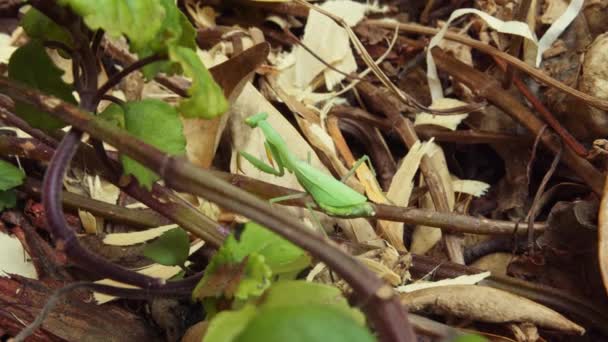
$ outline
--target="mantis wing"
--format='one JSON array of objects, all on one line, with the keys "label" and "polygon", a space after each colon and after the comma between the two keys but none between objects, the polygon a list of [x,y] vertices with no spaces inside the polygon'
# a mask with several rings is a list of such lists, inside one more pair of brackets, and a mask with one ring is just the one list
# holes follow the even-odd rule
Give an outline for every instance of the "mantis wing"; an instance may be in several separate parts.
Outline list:
[{"label": "mantis wing", "polygon": [[318,204],[328,206],[339,208],[345,208],[358,205],[367,202],[367,198],[333,177],[318,170],[303,161],[297,161],[297,166],[294,171],[295,174],[302,187],[307,190]]}]

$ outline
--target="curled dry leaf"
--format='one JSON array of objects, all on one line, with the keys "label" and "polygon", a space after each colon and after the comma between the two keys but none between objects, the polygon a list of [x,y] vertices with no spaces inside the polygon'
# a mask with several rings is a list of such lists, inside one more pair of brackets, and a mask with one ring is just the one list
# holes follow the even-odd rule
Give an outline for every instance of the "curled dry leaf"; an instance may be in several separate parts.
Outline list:
[{"label": "curled dry leaf", "polygon": [[[182,268],[178,266],[168,266],[154,263],[148,266],[135,270],[139,273],[152,277],[161,278],[166,280],[172,278],[182,270]],[[100,305],[116,299],[117,297],[112,296],[98,292],[94,292],[93,296],[97,304]],[[94,282],[96,283],[126,288],[137,288],[131,285],[105,278]],[[205,245],[204,241],[200,241],[190,246],[189,255],[191,255]],[[188,266],[190,262],[186,262],[186,266]]]},{"label": "curled dry leaf", "polygon": [[141,231],[124,233],[118,233],[108,234],[103,238],[103,243],[110,245],[119,246],[128,246],[137,244],[145,242],[151,240],[160,236],[165,232],[169,230],[173,229],[178,226],[174,224],[169,224],[171,225],[166,225]]},{"label": "curled dry leaf", "polygon": [[513,260],[513,255],[509,253],[493,253],[484,256],[478,259],[469,266],[476,268],[489,271],[493,274],[498,275],[506,275],[509,264]]},{"label": "curled dry leaf", "polygon": [[507,292],[488,287],[475,285],[455,285],[423,289],[409,293],[401,294],[402,303],[414,312],[429,311],[435,314],[451,315],[467,319],[485,322],[496,323],[530,322],[542,328],[560,331],[564,333],[581,335],[585,332],[584,328],[566,318],[553,310],[529,300]]},{"label": "curled dry leaf", "polygon": [[[429,153],[430,157],[429,159],[434,169],[439,176],[444,190],[447,196],[450,211],[454,209],[455,195],[452,186],[451,176],[447,167],[447,163],[442,149],[437,144],[432,143]],[[442,234],[440,229],[428,226],[418,225],[414,230],[412,238],[412,243],[410,248],[412,253],[423,254],[430,250],[441,238]],[[421,200],[421,207],[428,209],[435,210],[430,194],[426,194]]]},{"label": "curled dry leaf", "polygon": [[9,274],[17,274],[26,277],[36,279],[38,278],[36,270],[28,255],[20,241],[16,238],[0,231],[0,249],[2,252],[2,258],[0,258],[0,277],[9,277]]}]

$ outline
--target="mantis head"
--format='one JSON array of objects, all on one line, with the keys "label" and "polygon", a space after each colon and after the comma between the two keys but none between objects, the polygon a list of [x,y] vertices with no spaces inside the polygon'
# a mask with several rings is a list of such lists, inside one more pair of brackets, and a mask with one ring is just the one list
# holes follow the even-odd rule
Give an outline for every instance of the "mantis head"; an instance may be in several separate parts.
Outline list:
[{"label": "mantis head", "polygon": [[267,119],[268,118],[268,114],[264,112],[262,112],[257,114],[256,114],[245,119],[245,123],[251,127],[253,128],[257,127],[257,126],[259,122]]}]

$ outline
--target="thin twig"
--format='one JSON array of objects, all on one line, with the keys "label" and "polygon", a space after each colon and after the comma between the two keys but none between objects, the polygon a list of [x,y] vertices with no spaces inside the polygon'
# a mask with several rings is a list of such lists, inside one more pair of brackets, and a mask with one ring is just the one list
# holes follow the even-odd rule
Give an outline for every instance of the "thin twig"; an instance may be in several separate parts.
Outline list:
[{"label": "thin twig", "polygon": [[[436,46],[432,52],[436,63],[439,68],[447,72],[458,81],[469,87],[473,92],[486,99],[504,111],[527,128],[533,134],[537,134],[545,124],[535,115],[518,99],[505,92],[501,85],[497,80],[450,56]],[[583,180],[596,194],[602,194],[604,176],[587,160],[577,155],[569,146],[565,144],[562,158],[563,162]],[[558,153],[559,147],[558,137],[546,131],[541,137],[543,144],[554,153]]]},{"label": "thin twig", "polygon": [[560,148],[555,155],[551,165],[549,169],[543,178],[535,195],[527,218],[528,226],[528,246],[532,256],[534,249],[534,233],[533,226],[540,204],[540,200],[543,193],[550,179],[554,173],[557,167],[561,157],[562,153],[562,146],[560,143]]},{"label": "thin twig", "polygon": [[439,115],[444,114],[465,113],[477,110],[485,106],[485,103],[478,103],[447,109],[432,109],[425,106],[412,96],[399,89],[375,63],[359,39],[346,22],[342,18],[331,13],[318,6],[311,4],[305,0],[294,0],[294,2],[301,4],[330,18],[340,25],[347,33],[355,48],[366,64],[374,73],[382,83],[384,85],[397,96],[397,98],[405,104],[410,105],[422,111]]},{"label": "thin twig", "polygon": [[126,67],[122,70],[114,75],[109,79],[98,89],[93,101],[97,103],[101,100],[102,96],[106,94],[110,89],[119,84],[121,80],[129,74],[140,69],[145,66],[166,59],[168,56],[160,54],[155,54],[150,56],[146,57],[135,62]]},{"label": "thin twig", "polygon": [[[546,107],[528,88],[515,73],[512,78],[512,79],[518,89],[541,115],[548,124],[562,139],[572,150],[582,157],[587,157],[588,153],[587,149],[573,136],[564,128],[550,111]],[[498,58],[493,56],[496,63],[504,72],[507,64]]]},{"label": "thin twig", "polygon": [[[474,48],[485,53],[501,58],[509,64],[530,75],[545,85],[551,86],[599,109],[608,110],[608,100],[601,99],[590,95],[573,88],[551,77],[541,70],[533,67],[518,59],[485,43],[457,34],[451,32],[447,32],[444,37],[449,40],[456,41]],[[367,20],[361,25],[369,25],[391,29],[397,27],[402,31],[416,34],[429,35],[434,35],[438,33],[439,29],[408,23],[397,23],[375,20]]]}]

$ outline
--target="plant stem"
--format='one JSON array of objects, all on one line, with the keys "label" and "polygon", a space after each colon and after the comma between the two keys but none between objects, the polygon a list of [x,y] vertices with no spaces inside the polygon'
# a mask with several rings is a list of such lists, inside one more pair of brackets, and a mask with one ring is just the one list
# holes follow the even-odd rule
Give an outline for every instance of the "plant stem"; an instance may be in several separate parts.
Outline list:
[{"label": "plant stem", "polygon": [[93,100],[94,103],[98,103],[105,94],[112,88],[121,82],[121,80],[131,73],[140,69],[145,66],[150,64],[156,62],[166,59],[168,57],[165,55],[155,54],[139,60],[126,67],[122,70],[114,75],[103,84],[98,90]]},{"label": "plant stem", "polygon": [[[434,48],[432,53],[438,68],[446,71],[458,81],[463,83],[480,96],[485,98],[493,104],[500,108],[531,131],[533,135],[538,135],[545,124],[524,105],[517,99],[505,92],[498,81],[448,55],[439,48]],[[564,146],[562,161],[573,171],[597,194],[602,194],[604,175],[600,172],[588,161],[575,153],[569,145]],[[560,150],[560,145],[555,134],[548,132],[544,132],[540,139],[546,147],[555,154]]]}]

